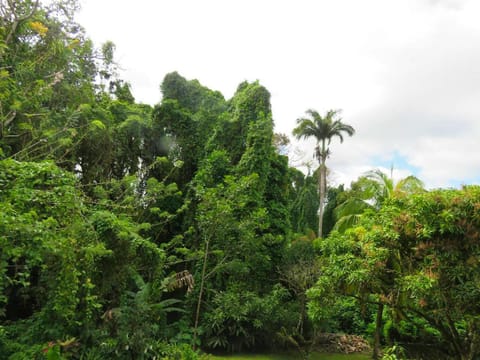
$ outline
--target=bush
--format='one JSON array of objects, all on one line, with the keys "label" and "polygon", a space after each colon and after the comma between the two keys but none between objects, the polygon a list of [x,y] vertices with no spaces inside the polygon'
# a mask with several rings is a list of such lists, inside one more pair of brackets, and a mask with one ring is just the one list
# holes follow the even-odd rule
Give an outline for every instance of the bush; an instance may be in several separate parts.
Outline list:
[{"label": "bush", "polygon": [[252,292],[237,290],[231,290],[217,293],[213,299],[211,309],[205,314],[204,325],[205,331],[203,344],[210,349],[222,349],[233,352],[237,352],[247,349],[272,345],[275,340],[274,334],[278,333],[282,327],[288,326],[288,315],[285,311],[286,300],[289,296],[288,291],[280,286],[276,286],[270,293],[262,297]]}]

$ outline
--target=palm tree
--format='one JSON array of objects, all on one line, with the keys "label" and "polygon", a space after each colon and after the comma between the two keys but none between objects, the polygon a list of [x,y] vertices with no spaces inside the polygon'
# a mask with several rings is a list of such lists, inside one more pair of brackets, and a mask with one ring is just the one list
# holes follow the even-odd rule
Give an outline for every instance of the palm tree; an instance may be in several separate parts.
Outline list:
[{"label": "palm tree", "polygon": [[323,214],[325,202],[326,190],[326,176],[327,168],[325,164],[330,154],[329,146],[333,137],[337,136],[342,143],[344,132],[350,136],[356,132],[352,126],[344,124],[341,118],[337,118],[341,110],[329,110],[323,118],[316,110],[310,109],[305,112],[310,117],[297,119],[298,126],[293,130],[293,134],[297,139],[314,137],[316,139],[315,156],[319,162],[318,182],[319,194],[319,215],[318,236],[322,238],[322,232]]},{"label": "palm tree", "polygon": [[378,169],[374,169],[366,173],[366,178],[372,180],[376,186],[376,190],[374,193],[374,199],[376,207],[379,208],[387,199],[404,195],[417,193],[426,191],[425,190],[423,182],[419,179],[412,175],[398,181],[399,182],[394,182],[392,176],[388,177],[385,173]]},{"label": "palm tree", "polygon": [[415,176],[411,175],[396,182],[390,177],[379,169],[375,169],[367,172],[356,182],[357,189],[355,194],[337,207],[335,210],[335,216],[337,220],[333,229],[342,232],[356,225],[366,209],[370,209],[379,210],[383,203],[387,200],[393,197],[398,197],[423,192],[425,191],[423,182]]}]

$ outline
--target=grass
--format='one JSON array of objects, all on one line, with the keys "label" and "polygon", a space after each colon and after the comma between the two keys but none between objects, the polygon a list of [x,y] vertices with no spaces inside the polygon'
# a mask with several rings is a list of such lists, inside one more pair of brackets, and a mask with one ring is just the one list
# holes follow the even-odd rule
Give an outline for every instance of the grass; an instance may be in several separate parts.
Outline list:
[{"label": "grass", "polygon": [[[220,356],[212,356],[211,359],[214,360],[290,360],[301,359],[301,356],[298,354],[276,354],[268,355],[262,354],[264,355],[242,355]],[[364,360],[371,359],[371,355],[361,354],[339,354],[317,353],[312,353],[310,357],[311,360]]]}]

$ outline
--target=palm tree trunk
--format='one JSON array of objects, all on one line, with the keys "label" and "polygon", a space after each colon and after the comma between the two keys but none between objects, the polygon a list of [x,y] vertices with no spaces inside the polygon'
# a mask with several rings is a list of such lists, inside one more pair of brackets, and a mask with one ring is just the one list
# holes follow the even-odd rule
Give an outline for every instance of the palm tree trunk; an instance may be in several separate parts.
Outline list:
[{"label": "palm tree trunk", "polygon": [[319,172],[319,209],[318,213],[319,217],[318,236],[319,238],[323,238],[323,218],[325,201],[326,193],[326,161],[328,154],[328,150],[326,149],[325,138],[322,141],[322,148],[320,149],[317,144],[317,152],[318,150],[317,156],[320,163]]},{"label": "palm tree trunk", "polygon": [[318,237],[322,239],[323,233],[323,220],[324,208],[326,192],[326,185],[325,187],[326,179],[326,167],[324,162],[320,165],[319,174],[319,208],[318,213],[319,217],[318,232]]}]

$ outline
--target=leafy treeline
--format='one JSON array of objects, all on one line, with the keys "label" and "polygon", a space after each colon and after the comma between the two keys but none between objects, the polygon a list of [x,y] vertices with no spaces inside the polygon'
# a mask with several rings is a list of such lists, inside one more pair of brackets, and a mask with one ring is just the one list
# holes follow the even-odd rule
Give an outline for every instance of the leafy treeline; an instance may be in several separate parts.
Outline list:
[{"label": "leafy treeline", "polygon": [[[0,353],[7,359],[110,359],[198,358],[197,350],[222,351],[292,347],[307,349],[317,332],[346,332],[374,339],[376,357],[382,345],[423,343],[457,358],[472,359],[479,354],[479,261],[480,191],[476,186],[458,190],[424,191],[421,182],[411,176],[397,184],[382,173],[373,171],[352,184],[350,189],[326,187],[326,165],[331,137],[354,132],[329,112],[324,118],[311,109],[311,119],[301,119],[295,135],[317,137],[320,169],[308,175],[290,167],[278,141],[286,136],[274,133],[269,91],[257,82],[241,82],[231,100],[174,72],[165,76],[161,85],[162,101],[154,107],[136,103],[129,86],[117,74],[112,42],[96,49],[73,18],[78,5],[75,0],[57,0],[44,4],[36,0],[0,1]],[[314,231],[320,227],[324,238],[316,238]]]},{"label": "leafy treeline", "polygon": [[[480,187],[470,186],[460,190],[442,190],[418,193],[408,196],[404,193],[385,200],[381,209],[368,209],[354,228],[342,234],[335,232],[321,242],[322,272],[316,285],[308,291],[311,301],[311,317],[318,320],[331,318],[331,310],[347,298],[355,298],[365,305],[376,308],[375,338],[378,343],[383,335],[387,342],[422,343],[428,352],[422,357],[433,358],[445,358],[447,354],[456,359],[478,359],[480,348],[479,267],[480,251],[479,234],[480,220]],[[436,353],[442,348],[443,353]]]},{"label": "leafy treeline", "polygon": [[[303,209],[301,199],[311,181],[288,165],[287,157],[279,154],[275,147],[269,92],[257,82],[240,84],[232,100],[176,73],[167,74],[161,85],[163,101],[154,107],[136,103],[128,87],[116,74],[113,44],[107,43],[97,51],[73,19],[77,4],[73,1],[55,1],[46,6],[36,1],[2,2],[0,92],[1,96],[0,231],[1,237],[0,280],[0,352],[13,358],[36,358],[47,352],[104,358],[152,358],[193,348],[238,350],[274,344],[272,337],[282,327],[295,329],[300,315],[294,294],[280,280],[294,228],[303,231],[317,218]],[[188,344],[185,348],[168,344]],[[289,216],[295,203],[295,216]]]}]

